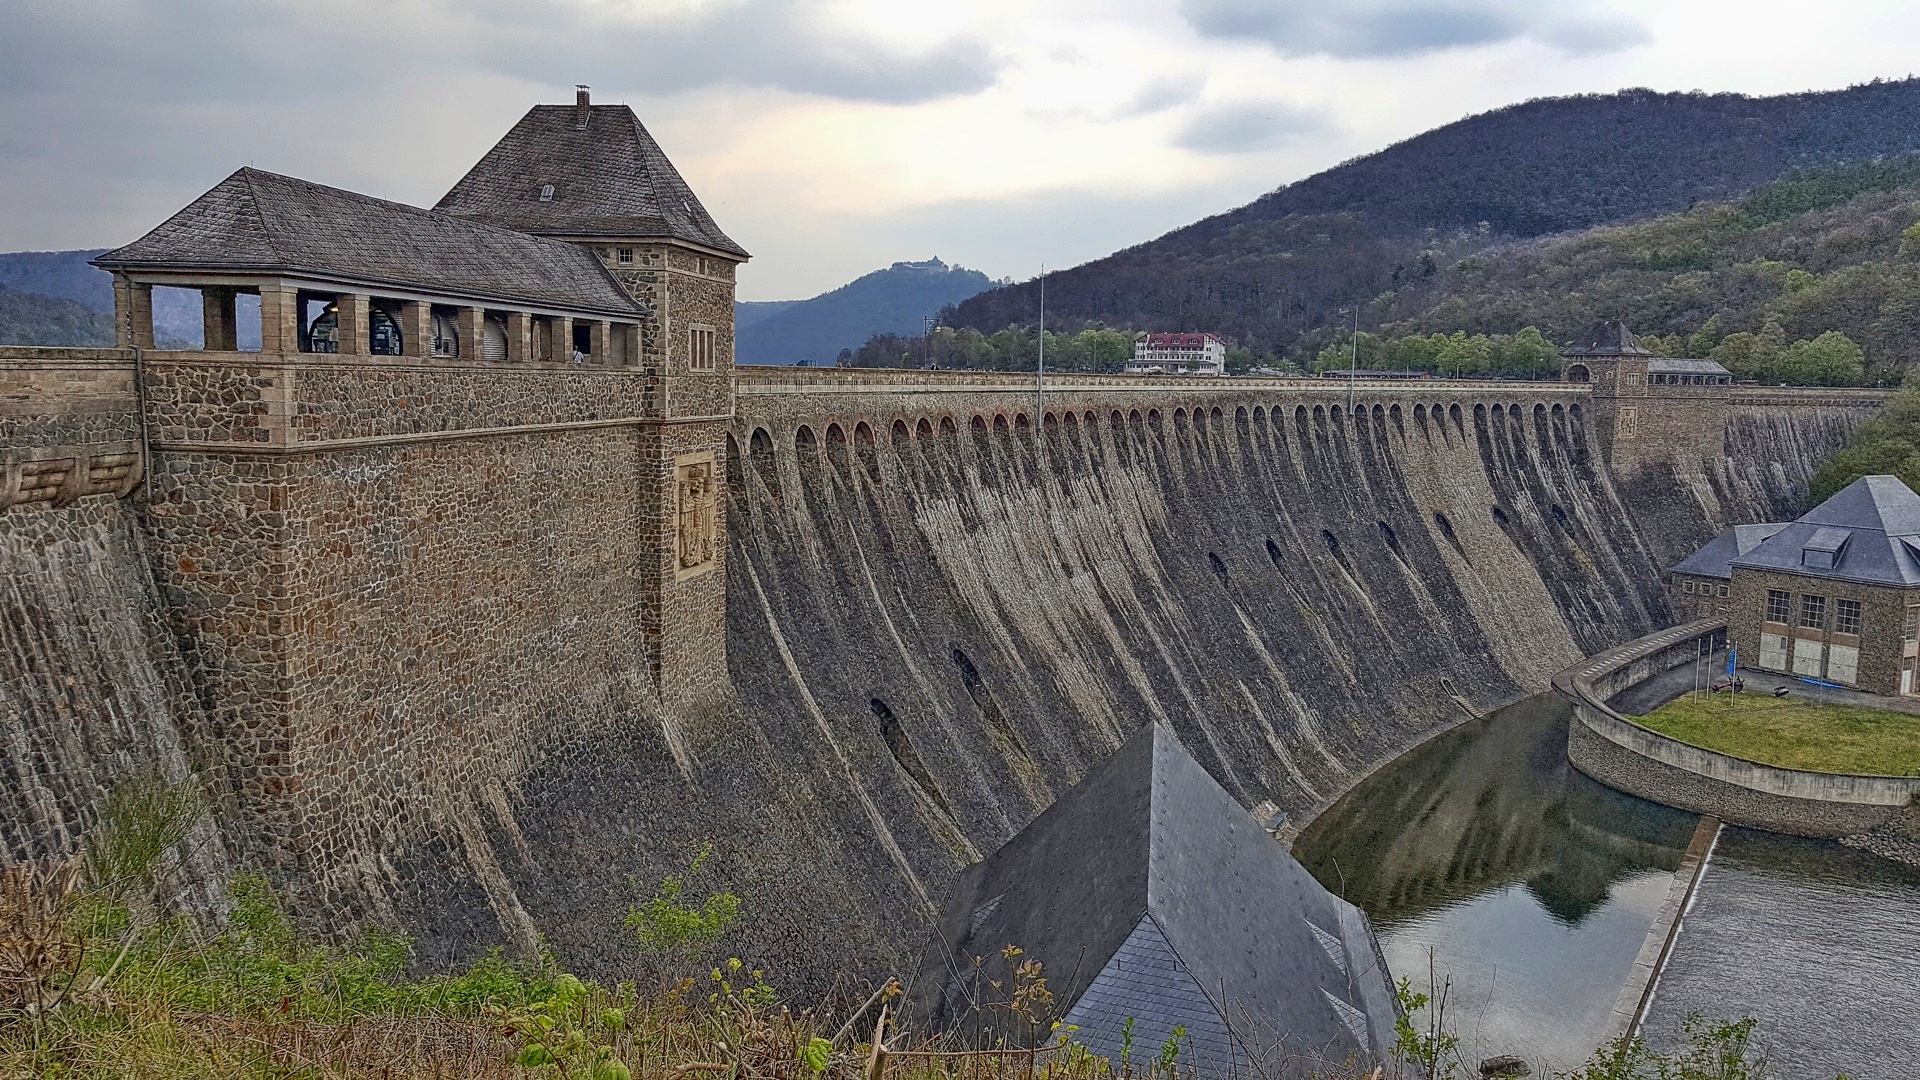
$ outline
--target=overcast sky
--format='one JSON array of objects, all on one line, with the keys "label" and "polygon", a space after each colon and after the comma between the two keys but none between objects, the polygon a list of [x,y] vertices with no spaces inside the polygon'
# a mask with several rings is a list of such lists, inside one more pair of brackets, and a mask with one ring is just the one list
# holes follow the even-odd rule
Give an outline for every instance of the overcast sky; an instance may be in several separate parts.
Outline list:
[{"label": "overcast sky", "polygon": [[937,256],[1003,277],[1080,263],[1252,199],[1264,191],[1466,115],[1533,97],[1631,87],[1769,93],[1832,88],[1913,70],[1920,6],[1908,0],[1010,0],[972,2],[728,0],[0,0],[0,251],[108,246],[131,240],[239,166],[248,164],[422,206],[432,204],[531,104],[569,102],[575,82],[591,83],[597,103],[631,103],[725,230],[756,256],[740,276],[742,299],[806,297],[896,260]]}]

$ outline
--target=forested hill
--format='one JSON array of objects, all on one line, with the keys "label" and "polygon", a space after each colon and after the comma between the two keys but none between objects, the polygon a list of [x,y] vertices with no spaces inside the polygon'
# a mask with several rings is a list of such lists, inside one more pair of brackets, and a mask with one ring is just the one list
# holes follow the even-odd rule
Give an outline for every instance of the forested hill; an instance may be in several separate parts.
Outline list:
[{"label": "forested hill", "polygon": [[[1908,79],[1827,92],[1770,97],[1629,90],[1613,94],[1534,100],[1450,124],[1274,191],[1252,203],[1047,279],[1049,319],[1220,332],[1262,353],[1299,354],[1339,308],[1407,286],[1467,256],[1500,243],[1683,210],[1701,201],[1732,198],[1794,172],[1920,151],[1920,80]],[[947,322],[989,331],[1027,320],[1037,304],[1027,283],[990,291],[958,305]]]},{"label": "forested hill", "polygon": [[768,315],[738,324],[736,352],[739,364],[831,363],[843,349],[855,349],[879,334],[919,334],[925,330],[924,320],[951,305],[992,287],[993,282],[980,272],[946,264],[936,257],[924,262],[899,262],[808,300],[792,303]]}]

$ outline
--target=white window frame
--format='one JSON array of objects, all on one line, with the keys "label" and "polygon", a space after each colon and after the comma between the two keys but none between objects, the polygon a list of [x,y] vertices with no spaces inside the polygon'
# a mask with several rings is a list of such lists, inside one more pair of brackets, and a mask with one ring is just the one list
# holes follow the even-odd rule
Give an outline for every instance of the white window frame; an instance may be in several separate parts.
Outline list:
[{"label": "white window frame", "polygon": [[691,324],[688,333],[688,371],[706,373],[718,371],[718,328],[705,324]]}]

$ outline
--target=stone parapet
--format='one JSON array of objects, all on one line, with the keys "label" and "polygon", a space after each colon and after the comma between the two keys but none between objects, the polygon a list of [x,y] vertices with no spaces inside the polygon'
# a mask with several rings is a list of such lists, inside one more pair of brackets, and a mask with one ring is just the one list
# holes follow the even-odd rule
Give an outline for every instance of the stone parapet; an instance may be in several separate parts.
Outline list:
[{"label": "stone parapet", "polygon": [[1697,660],[1704,642],[1714,648],[1725,642],[1726,622],[1714,618],[1667,629],[1590,658],[1553,676],[1552,687],[1574,703],[1574,716],[1569,739],[1569,757],[1577,769],[1618,790],[1741,825],[1800,835],[1834,837],[1867,830],[1908,807],[1920,791],[1920,778],[1822,773],[1770,766],[1688,744],[1637,725],[1606,704],[1619,692],[1656,674]]}]

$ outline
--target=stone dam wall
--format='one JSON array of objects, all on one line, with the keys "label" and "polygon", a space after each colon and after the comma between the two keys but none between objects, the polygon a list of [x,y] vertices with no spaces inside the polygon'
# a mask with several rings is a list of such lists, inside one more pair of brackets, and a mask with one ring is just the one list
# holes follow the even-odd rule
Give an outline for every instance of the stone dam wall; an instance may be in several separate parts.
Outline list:
[{"label": "stone dam wall", "polygon": [[[197,460],[206,432],[142,433],[130,381],[84,422],[43,408],[45,359],[0,394],[10,464],[66,446],[144,439],[148,482],[126,499],[107,491],[0,513],[4,592],[7,858],[70,848],[97,793],[128,771],[200,772],[216,790],[219,829],[195,875],[208,895],[237,864],[272,866],[314,923],[371,918],[411,929],[429,968],[542,938],[585,971],[621,976],[640,963],[616,930],[622,914],[710,839],[713,871],[746,900],[746,924],[727,948],[759,961],[783,987],[844,970],[906,970],[951,875],[1013,833],[1148,718],[1166,722],[1237,798],[1309,816],[1380,762],[1462,715],[1544,688],[1552,671],[1664,623],[1659,569],[1721,524],[1795,513],[1807,473],[1865,414],[1858,405],[1733,408],[1724,460],[1661,460],[1618,479],[1600,457],[1581,389],[1548,385],[1329,386],[1110,379],[1051,379],[1043,405],[1023,378],[962,373],[740,372],[734,417],[715,453],[726,479],[719,565],[725,647],[676,659],[723,692],[698,711],[662,703],[648,670],[643,557],[655,476],[629,458],[647,437],[605,392],[571,405],[551,372],[487,373],[487,391],[461,387],[457,363],[397,365],[346,387],[302,399],[216,358],[179,358],[177,376],[225,378],[194,401],[280,391],[289,454]],[[337,644],[244,667],[298,725],[261,732],[220,693],[208,622],[224,619],[195,553],[262,529],[315,565],[275,569],[255,611]],[[286,519],[238,512],[247,484],[284,493]],[[183,402],[148,402],[149,417],[194,414]]]}]

